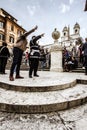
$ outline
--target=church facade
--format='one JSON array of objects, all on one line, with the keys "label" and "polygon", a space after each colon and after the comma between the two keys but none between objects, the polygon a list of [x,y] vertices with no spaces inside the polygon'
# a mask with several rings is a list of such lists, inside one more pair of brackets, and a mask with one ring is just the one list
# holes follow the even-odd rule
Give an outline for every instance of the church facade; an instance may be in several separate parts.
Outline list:
[{"label": "church facade", "polygon": [[64,46],[68,47],[69,46],[73,46],[77,40],[79,37],[80,39],[80,25],[77,23],[76,23],[73,28],[73,34],[70,34],[70,27],[68,26],[69,27],[66,26],[63,28],[61,40],[61,45]]}]

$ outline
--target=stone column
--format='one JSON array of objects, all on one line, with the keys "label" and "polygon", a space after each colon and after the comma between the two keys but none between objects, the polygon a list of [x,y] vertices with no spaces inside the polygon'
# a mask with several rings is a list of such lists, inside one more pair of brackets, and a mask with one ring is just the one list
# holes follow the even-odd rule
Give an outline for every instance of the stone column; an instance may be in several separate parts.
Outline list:
[{"label": "stone column", "polygon": [[58,40],[60,36],[59,30],[58,32],[56,28],[55,28],[52,34],[53,40],[54,38],[54,43],[51,47],[51,69],[49,70],[54,71],[62,72],[63,71],[62,64],[62,47],[58,42]]},{"label": "stone column", "polygon": [[49,70],[54,71],[62,72],[63,71],[62,64],[62,49],[61,45],[58,45],[58,41],[57,43],[53,43],[55,44],[51,47],[51,69]]}]

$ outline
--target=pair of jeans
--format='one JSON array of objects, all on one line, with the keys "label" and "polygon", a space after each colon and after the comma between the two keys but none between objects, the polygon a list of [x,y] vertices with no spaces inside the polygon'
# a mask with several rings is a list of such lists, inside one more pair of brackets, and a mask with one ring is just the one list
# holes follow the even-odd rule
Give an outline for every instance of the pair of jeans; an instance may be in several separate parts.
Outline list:
[{"label": "pair of jeans", "polygon": [[16,74],[17,75],[19,76],[20,74],[19,75],[20,71],[20,67],[22,59],[23,52],[24,51],[16,47],[14,47],[13,52],[13,60],[10,71],[10,76],[13,76],[15,70]]}]

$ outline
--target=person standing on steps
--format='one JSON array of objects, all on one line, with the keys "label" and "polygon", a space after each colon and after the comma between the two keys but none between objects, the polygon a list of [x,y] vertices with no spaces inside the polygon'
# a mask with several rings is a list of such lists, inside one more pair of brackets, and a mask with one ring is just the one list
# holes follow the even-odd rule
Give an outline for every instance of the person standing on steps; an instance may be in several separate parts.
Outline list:
[{"label": "person standing on steps", "polygon": [[10,81],[14,81],[14,78],[13,76],[15,68],[16,68],[16,77],[15,78],[17,79],[21,78],[20,79],[25,77],[20,76],[20,67],[22,59],[23,52],[26,50],[27,41],[26,37],[27,39],[27,36],[34,32],[38,27],[37,26],[35,27],[29,31],[20,36],[14,45],[13,52],[13,61],[11,66],[9,79]]},{"label": "person standing on steps", "polygon": [[8,58],[10,57],[9,49],[7,47],[7,43],[5,42],[3,42],[1,47],[0,48],[0,74],[6,74],[5,71],[6,66]]},{"label": "person standing on steps", "polygon": [[85,42],[82,47],[82,51],[84,52],[83,56],[84,54],[84,63],[85,71],[85,75],[87,75],[87,38],[85,38]]},{"label": "person standing on steps", "polygon": [[30,56],[29,61],[29,67],[30,65],[29,73],[29,77],[32,78],[32,73],[34,72],[34,74],[33,74],[35,77],[39,77],[39,75],[37,73],[39,63],[40,55],[40,47],[37,42],[40,38],[44,36],[44,32],[43,34],[36,36],[32,36],[32,39],[30,41],[30,54],[29,58]]}]

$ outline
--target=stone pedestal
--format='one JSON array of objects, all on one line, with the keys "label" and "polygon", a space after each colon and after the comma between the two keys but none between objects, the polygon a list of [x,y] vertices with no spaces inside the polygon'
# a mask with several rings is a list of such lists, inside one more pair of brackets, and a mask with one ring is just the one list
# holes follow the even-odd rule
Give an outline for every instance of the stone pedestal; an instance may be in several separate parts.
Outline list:
[{"label": "stone pedestal", "polygon": [[51,46],[51,69],[49,70],[54,71],[62,72],[63,71],[62,64],[62,49],[61,45],[57,44],[59,43],[57,42],[52,45],[54,46]]}]

